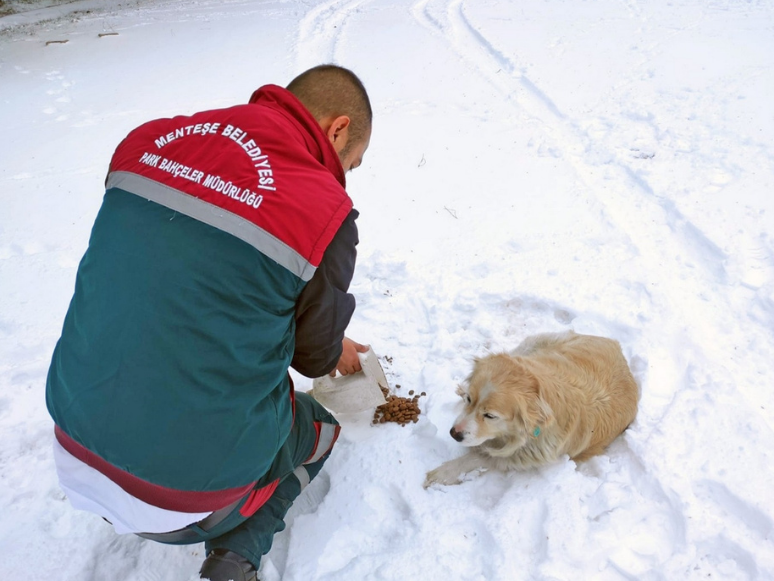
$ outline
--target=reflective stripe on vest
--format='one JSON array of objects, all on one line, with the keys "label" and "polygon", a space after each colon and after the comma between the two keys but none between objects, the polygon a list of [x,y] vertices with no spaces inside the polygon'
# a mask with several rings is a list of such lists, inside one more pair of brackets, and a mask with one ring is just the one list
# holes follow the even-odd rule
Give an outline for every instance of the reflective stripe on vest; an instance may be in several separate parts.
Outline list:
[{"label": "reflective stripe on vest", "polygon": [[291,247],[250,221],[226,210],[154,180],[131,172],[116,171],[109,174],[106,184],[106,189],[117,188],[149,200],[202,222],[236,237],[252,246],[303,280],[309,281],[317,269]]}]

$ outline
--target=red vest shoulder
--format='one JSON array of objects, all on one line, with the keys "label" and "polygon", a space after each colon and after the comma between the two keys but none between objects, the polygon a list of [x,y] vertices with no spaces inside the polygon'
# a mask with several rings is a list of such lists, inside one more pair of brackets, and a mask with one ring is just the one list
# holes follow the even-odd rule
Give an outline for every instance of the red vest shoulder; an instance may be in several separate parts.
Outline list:
[{"label": "red vest shoulder", "polygon": [[343,186],[343,171],[337,157],[331,164],[331,147],[318,125],[316,134],[305,118],[299,119],[295,110],[283,108],[282,102],[270,101],[265,104],[259,102],[149,122],[132,131],[117,148],[111,163],[108,187],[118,187],[157,202],[233,234],[251,244],[306,280],[311,277],[329,243],[352,208],[352,203]]}]

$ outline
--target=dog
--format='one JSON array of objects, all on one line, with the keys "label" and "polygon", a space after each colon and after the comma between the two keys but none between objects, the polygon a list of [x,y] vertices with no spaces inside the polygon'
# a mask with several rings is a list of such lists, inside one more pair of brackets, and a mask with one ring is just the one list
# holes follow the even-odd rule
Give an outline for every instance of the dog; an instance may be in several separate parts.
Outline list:
[{"label": "dog", "polygon": [[630,425],[637,413],[639,390],[617,341],[602,337],[578,334],[571,332],[534,335],[527,338],[513,352],[494,354],[475,360],[472,373],[457,390],[463,401],[463,409],[450,430],[451,437],[471,450],[465,455],[447,462],[427,473],[424,488],[434,484],[452,485],[460,483],[464,475],[474,471],[527,469],[551,463],[566,455],[578,463],[604,452],[608,445]]}]

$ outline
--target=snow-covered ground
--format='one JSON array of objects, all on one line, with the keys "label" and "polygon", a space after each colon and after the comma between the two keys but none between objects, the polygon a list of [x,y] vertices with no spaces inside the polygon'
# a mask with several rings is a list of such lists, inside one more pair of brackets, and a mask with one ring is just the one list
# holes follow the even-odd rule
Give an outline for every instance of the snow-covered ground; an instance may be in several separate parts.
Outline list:
[{"label": "snow-covered ground", "polygon": [[[375,347],[393,384],[427,393],[418,424],[369,426],[368,417],[342,417],[343,435],[323,473],[300,498],[262,567],[266,581],[341,581],[422,579],[428,581],[774,579],[774,4],[766,0],[521,0],[269,0],[81,1],[0,17],[0,579],[167,581],[193,579],[203,557],[202,546],[170,547],[115,533],[101,518],[72,510],[57,485],[52,458],[52,423],[43,404],[46,372],[100,199],[108,161],[119,140],[134,126],[154,118],[241,103],[262,83],[284,84],[308,66],[333,61],[354,69],[367,84],[375,109],[374,135],[364,165],[349,176],[349,191],[361,213],[359,265],[352,288],[359,305],[349,335]],[[511,348],[531,333],[566,329],[618,338],[643,390],[638,419],[605,455],[578,466],[569,460],[527,473],[487,474],[456,487],[423,490],[424,472],[462,452],[447,432],[456,413],[455,385],[468,374],[473,356]]]}]

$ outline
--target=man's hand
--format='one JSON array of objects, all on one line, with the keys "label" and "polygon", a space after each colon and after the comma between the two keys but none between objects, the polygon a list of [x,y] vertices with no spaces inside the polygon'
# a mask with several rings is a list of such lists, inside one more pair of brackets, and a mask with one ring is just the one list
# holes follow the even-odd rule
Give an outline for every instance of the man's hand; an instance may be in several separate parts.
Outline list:
[{"label": "man's hand", "polygon": [[357,353],[364,353],[368,351],[369,347],[358,343],[346,337],[342,341],[343,347],[343,351],[336,368],[330,375],[334,376],[337,370],[343,376],[361,371],[362,370],[359,358]]}]

